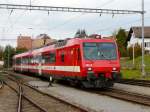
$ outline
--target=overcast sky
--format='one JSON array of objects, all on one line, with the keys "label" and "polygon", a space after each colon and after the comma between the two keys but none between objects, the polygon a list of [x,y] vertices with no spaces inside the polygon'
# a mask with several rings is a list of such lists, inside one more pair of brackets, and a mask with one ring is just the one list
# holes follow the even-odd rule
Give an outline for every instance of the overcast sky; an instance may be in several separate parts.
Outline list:
[{"label": "overcast sky", "polygon": [[[16,40],[15,40],[19,34],[32,36],[35,37],[40,34],[42,33],[46,33],[47,34],[53,38],[58,39],[70,38],[74,36],[76,31],[79,29],[85,29],[87,32],[87,34],[91,34],[95,33],[100,34],[104,36],[112,35],[113,32],[117,30],[121,27],[127,30],[132,26],[137,26],[141,25],[141,17],[139,14],[135,15],[114,15],[114,17],[111,15],[102,14],[100,17],[99,14],[72,13],[68,12],[50,12],[49,16],[47,12],[39,11],[27,11],[13,10],[13,12],[11,12],[11,10],[4,9],[0,9],[0,45],[6,46],[4,45],[9,44],[13,45],[11,46],[16,46]],[[141,1],[143,0],[31,0],[32,1],[32,5],[37,5],[58,6],[81,7],[88,8],[101,8],[131,10],[141,10]],[[145,19],[145,24],[146,26],[150,26],[150,0],[145,0],[145,12],[146,10]],[[1,4],[5,3],[18,4],[29,4],[30,0],[1,0],[0,2]],[[1,40],[3,39],[8,39],[6,40]]]}]

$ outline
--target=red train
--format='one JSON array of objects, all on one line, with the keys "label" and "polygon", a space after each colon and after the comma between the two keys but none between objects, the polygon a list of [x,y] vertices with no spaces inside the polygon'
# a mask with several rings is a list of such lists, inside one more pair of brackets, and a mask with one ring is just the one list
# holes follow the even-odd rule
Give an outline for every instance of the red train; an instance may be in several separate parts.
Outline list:
[{"label": "red train", "polygon": [[72,39],[64,40],[56,42],[56,43],[51,45],[23,53],[14,56],[13,59],[13,67],[14,71],[21,72],[26,72],[35,73],[41,76],[51,77],[51,78],[59,80],[67,80],[73,83],[78,84],[85,87],[94,87],[98,88],[109,87],[113,86],[114,81],[118,80],[120,77],[120,58],[117,46],[115,42],[115,41],[109,39],[83,38],[85,39],[78,38],[74,38]]}]

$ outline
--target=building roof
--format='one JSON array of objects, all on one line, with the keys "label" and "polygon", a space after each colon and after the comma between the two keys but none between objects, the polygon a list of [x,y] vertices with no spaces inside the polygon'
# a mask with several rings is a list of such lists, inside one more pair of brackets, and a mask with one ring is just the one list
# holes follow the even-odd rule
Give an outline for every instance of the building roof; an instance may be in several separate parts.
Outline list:
[{"label": "building roof", "polygon": [[[142,38],[142,27],[138,26],[133,26],[135,27],[131,27],[129,31],[127,41],[130,41],[130,39],[132,35],[133,31],[134,32],[135,38]],[[145,26],[144,29],[144,38],[150,38],[150,26]]]},{"label": "building roof", "polygon": [[23,35],[19,36],[18,35],[18,39],[31,39],[31,37],[29,36],[21,36]]},{"label": "building roof", "polygon": [[[141,38],[142,36],[141,37],[142,33],[142,27],[131,27],[130,31],[131,29],[133,33],[134,32],[135,37],[137,38]],[[149,27],[147,26],[145,27],[144,28],[144,37],[146,38],[150,38],[150,25]]]}]

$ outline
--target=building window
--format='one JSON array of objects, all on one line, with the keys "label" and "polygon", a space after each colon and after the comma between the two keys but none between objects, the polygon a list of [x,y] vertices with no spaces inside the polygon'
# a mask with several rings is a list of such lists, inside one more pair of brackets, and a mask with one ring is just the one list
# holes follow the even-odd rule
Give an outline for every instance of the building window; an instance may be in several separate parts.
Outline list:
[{"label": "building window", "polygon": [[146,43],[145,41],[145,48],[147,44]]},{"label": "building window", "polygon": [[150,42],[146,42],[144,43],[145,47],[150,47]]},{"label": "building window", "polygon": [[150,42],[148,42],[148,47],[150,47]]}]

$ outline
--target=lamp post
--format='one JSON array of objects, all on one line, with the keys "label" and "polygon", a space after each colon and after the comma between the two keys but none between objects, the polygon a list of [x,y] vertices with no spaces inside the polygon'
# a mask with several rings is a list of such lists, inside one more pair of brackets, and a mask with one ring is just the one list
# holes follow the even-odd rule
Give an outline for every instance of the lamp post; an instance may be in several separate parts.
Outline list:
[{"label": "lamp post", "polygon": [[133,66],[135,66],[135,44],[132,45],[133,51],[132,50],[133,53]]},{"label": "lamp post", "polygon": [[145,75],[145,70],[144,57],[144,46],[145,48],[144,39],[144,12],[145,14],[144,9],[144,0],[142,0],[142,14],[141,12],[142,18],[142,74],[143,78],[146,74]]},{"label": "lamp post", "polygon": [[7,66],[7,70],[9,70],[9,69],[10,65],[9,67],[10,61],[10,46],[8,46],[8,55]]}]

